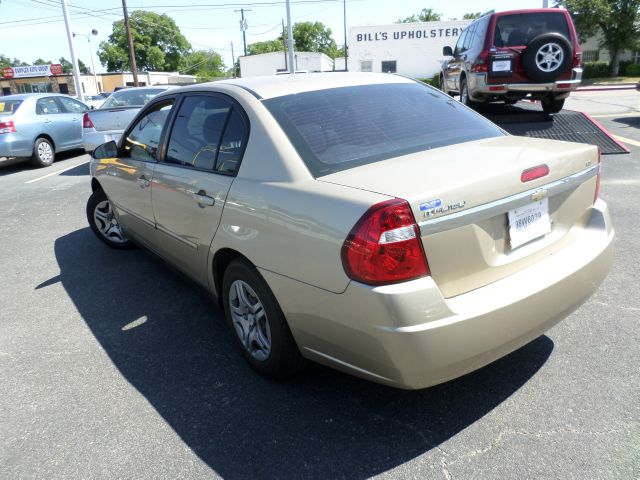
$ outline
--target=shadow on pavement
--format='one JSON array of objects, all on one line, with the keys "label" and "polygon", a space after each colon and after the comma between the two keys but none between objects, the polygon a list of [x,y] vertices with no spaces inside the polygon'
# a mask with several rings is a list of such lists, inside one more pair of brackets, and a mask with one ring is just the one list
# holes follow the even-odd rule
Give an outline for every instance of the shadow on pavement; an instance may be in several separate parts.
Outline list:
[{"label": "shadow on pavement", "polygon": [[61,173],[60,176],[89,176],[90,172],[89,167],[89,163],[87,162],[76,167]]},{"label": "shadow on pavement", "polygon": [[[526,383],[546,361],[553,349],[553,341],[544,336],[499,361],[455,381],[421,391],[401,391],[369,383],[314,364],[297,377],[285,383],[272,382],[252,372],[236,349],[219,309],[203,290],[166,268],[163,263],[140,250],[114,251],[100,243],[87,227],[56,239],[55,253],[61,271],[59,279],[92,332],[122,375],[140,392],[192,450],[223,478],[364,478],[379,474],[428,452],[491,411]],[[51,284],[57,277],[39,285]]]},{"label": "shadow on pavement", "polygon": [[[41,170],[45,176],[51,167],[43,168],[34,166],[29,159],[15,158],[11,158],[0,161],[0,177],[27,170]],[[61,162],[78,156],[84,154],[85,151],[73,150],[57,153],[56,153],[54,162],[52,166],[55,168]],[[87,175],[88,173],[88,166],[87,168]]]}]

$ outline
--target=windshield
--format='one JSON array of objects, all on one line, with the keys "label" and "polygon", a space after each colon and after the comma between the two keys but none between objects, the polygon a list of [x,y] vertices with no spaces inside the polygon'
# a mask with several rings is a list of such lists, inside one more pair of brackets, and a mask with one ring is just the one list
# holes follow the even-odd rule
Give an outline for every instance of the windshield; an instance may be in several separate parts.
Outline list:
[{"label": "windshield", "polygon": [[286,133],[312,174],[316,177],[394,157],[439,147],[486,138],[505,135],[499,128],[443,93],[419,83],[405,84],[388,84],[345,87],[290,95],[268,99],[263,102]]},{"label": "windshield", "polygon": [[22,102],[22,100],[4,100],[0,99],[0,114],[11,114],[15,113]]},{"label": "windshield", "polygon": [[133,88],[131,89],[121,90],[112,94],[102,105],[99,109],[105,109],[129,106],[144,106],[151,98],[166,90],[161,88],[155,89],[147,89],[141,90]]}]

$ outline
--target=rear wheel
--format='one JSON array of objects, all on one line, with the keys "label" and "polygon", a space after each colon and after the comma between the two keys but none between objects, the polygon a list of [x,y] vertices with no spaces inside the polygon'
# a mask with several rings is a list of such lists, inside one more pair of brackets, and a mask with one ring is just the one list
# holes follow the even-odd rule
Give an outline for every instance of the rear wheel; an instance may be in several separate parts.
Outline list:
[{"label": "rear wheel", "polygon": [[280,379],[285,378],[299,371],[306,363],[299,351],[278,303],[270,289],[257,270],[248,262],[241,260],[234,260],[229,265],[224,274],[222,289],[225,317],[244,356],[253,368],[264,375]]},{"label": "rear wheel", "polygon": [[87,203],[86,213],[89,225],[97,237],[112,248],[121,249],[131,248],[134,245],[125,236],[114,214],[111,203],[102,189],[97,189],[90,197]]},{"label": "rear wheel", "polygon": [[564,105],[565,99],[544,98],[541,102],[543,110],[546,115],[554,114],[560,112]]},{"label": "rear wheel", "polygon": [[460,92],[460,102],[471,108],[477,107],[478,103],[470,99],[466,77],[462,77],[461,81]]},{"label": "rear wheel", "polygon": [[53,162],[55,157],[55,151],[53,145],[48,139],[40,137],[42,138],[38,138],[34,144],[34,149],[33,154],[31,160],[34,165],[38,167],[46,167],[50,166]]}]

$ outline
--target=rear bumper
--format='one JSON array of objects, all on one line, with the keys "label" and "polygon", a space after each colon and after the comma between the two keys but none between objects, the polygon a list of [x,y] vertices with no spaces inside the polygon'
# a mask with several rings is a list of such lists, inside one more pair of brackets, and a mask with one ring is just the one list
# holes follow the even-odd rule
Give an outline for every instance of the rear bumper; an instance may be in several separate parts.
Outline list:
[{"label": "rear bumper", "polygon": [[33,141],[15,133],[0,134],[0,158],[5,157],[30,157],[33,153]]},{"label": "rear bumper", "polygon": [[83,146],[85,150],[89,153],[93,152],[97,147],[112,140],[117,142],[121,137],[123,132],[122,130],[100,131],[90,131],[85,130],[83,133]]},{"label": "rear bumper", "polygon": [[261,271],[280,303],[302,353],[305,357],[363,378],[396,387],[410,389],[424,388],[458,377],[481,367],[517,349],[539,336],[575,309],[591,295],[607,274],[611,264],[614,233],[605,202],[599,201],[591,208],[589,220],[580,238],[558,252],[522,271],[481,288],[447,299],[443,298],[433,279],[429,277],[391,286],[373,287],[352,282],[343,294],[334,294],[267,271]]},{"label": "rear bumper", "polygon": [[537,94],[548,93],[567,94],[575,89],[580,85],[582,76],[582,68],[572,68],[572,76],[570,80],[559,80],[554,82],[542,83],[488,83],[486,74],[469,74],[469,88],[471,97],[476,99],[488,96],[529,93]]}]

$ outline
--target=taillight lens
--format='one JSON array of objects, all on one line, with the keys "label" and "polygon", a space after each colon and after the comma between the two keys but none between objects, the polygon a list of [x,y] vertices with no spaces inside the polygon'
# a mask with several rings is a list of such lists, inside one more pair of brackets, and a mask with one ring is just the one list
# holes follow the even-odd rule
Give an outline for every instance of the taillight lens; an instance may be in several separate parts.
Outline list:
[{"label": "taillight lens", "polygon": [[601,151],[599,147],[598,146],[597,155],[598,168],[596,180],[596,185],[594,197],[594,203],[596,202],[599,197],[600,186],[601,180],[601,173],[602,169],[601,158]]},{"label": "taillight lens", "polygon": [[401,199],[392,199],[370,207],[356,224],[343,244],[341,254],[343,266],[348,276],[352,279],[370,285],[382,285],[406,281],[429,275],[430,273],[426,257],[420,239],[419,230],[408,203]]},{"label": "taillight lens", "polygon": [[576,52],[578,53],[574,53],[573,63],[572,67],[575,68],[580,67],[582,62],[582,53],[580,52]]},{"label": "taillight lens", "polygon": [[94,126],[88,114],[88,113],[85,112],[83,118],[83,128],[94,128]]},{"label": "taillight lens", "polygon": [[475,73],[479,73],[488,72],[489,62],[489,56],[488,52],[484,51],[478,55],[476,60],[471,67],[471,71]]},{"label": "taillight lens", "polygon": [[15,133],[16,129],[13,121],[8,121],[6,122],[0,122],[0,134],[11,133]]}]

